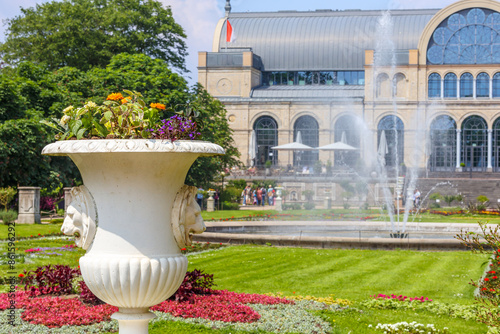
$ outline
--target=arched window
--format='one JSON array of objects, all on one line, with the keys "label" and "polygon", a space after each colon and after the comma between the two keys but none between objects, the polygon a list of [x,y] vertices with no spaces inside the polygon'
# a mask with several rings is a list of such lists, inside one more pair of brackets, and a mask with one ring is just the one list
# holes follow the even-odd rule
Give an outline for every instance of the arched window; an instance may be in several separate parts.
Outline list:
[{"label": "arched window", "polygon": [[[319,127],[317,121],[313,117],[309,116],[302,116],[297,119],[294,125],[294,141],[297,141],[300,133],[300,139],[301,143],[313,147],[319,147]],[[319,155],[317,151],[299,151],[294,153],[294,166],[303,166],[314,167],[315,162],[319,159]]]},{"label": "arched window", "polygon": [[492,97],[496,98],[500,97],[500,73],[496,73],[493,77],[492,84]]},{"label": "arched window", "polygon": [[391,115],[385,117],[379,122],[378,127],[378,139],[377,146],[379,150],[384,148],[380,148],[381,136],[385,134],[387,145],[387,150],[388,152],[385,156],[385,162],[386,166],[395,167],[404,163],[404,125],[402,121],[396,116]]},{"label": "arched window", "polygon": [[406,78],[402,73],[398,73],[394,76],[393,81],[393,96],[398,97],[405,97],[406,95]]},{"label": "arched window", "polygon": [[470,116],[462,123],[462,152],[461,161],[465,164],[466,168],[471,168],[476,171],[485,171],[487,167],[487,123],[482,117],[476,116]]},{"label": "arched window", "polygon": [[428,83],[428,97],[431,98],[437,98],[441,97],[441,76],[437,73],[433,73],[429,76]]},{"label": "arched window", "polygon": [[465,73],[461,76],[460,81],[460,97],[462,98],[466,98],[473,97],[473,81],[474,79],[471,73]]},{"label": "arched window", "polygon": [[444,81],[444,97],[447,98],[456,98],[457,96],[457,76],[453,73],[449,73],[445,76]]},{"label": "arched window", "polygon": [[493,146],[492,150],[493,160],[493,168],[495,172],[500,172],[500,118],[496,119],[493,125]]},{"label": "arched window", "polygon": [[[347,115],[343,115],[335,122],[334,131],[334,142],[339,142],[343,141],[347,144],[356,148],[360,148],[360,134],[359,130],[362,128],[362,124],[360,124],[360,120],[353,116]],[[359,150],[355,151],[343,151],[345,152],[336,151],[334,155],[334,166],[346,166],[354,168],[359,160],[360,154]]]},{"label": "arched window", "polygon": [[483,8],[469,8],[453,14],[443,21],[434,32],[428,44],[427,59],[427,64],[496,64],[500,63],[500,14],[492,10]]},{"label": "arched window", "polygon": [[476,97],[489,97],[490,93],[489,94],[490,86],[490,78],[488,74],[483,72],[478,75],[476,79]]},{"label": "arched window", "polygon": [[456,123],[450,116],[442,115],[433,120],[430,129],[430,149],[431,147],[429,164],[432,171],[455,171],[456,155]]},{"label": "arched window", "polygon": [[268,116],[263,116],[258,118],[254,124],[254,128],[256,136],[256,141],[257,147],[255,160],[255,164],[260,167],[265,165],[266,161],[270,160],[274,165],[277,161],[277,152],[271,148],[278,145],[278,126],[276,121],[272,117]]},{"label": "arched window", "polygon": [[377,98],[390,98],[391,96],[391,86],[389,77],[387,74],[383,73],[384,74],[380,74],[377,78],[376,93]]}]

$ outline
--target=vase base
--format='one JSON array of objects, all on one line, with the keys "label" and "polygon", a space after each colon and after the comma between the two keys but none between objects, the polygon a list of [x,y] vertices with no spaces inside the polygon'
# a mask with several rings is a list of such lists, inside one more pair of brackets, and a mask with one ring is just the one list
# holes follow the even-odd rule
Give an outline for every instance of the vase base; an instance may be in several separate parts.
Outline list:
[{"label": "vase base", "polygon": [[150,320],[156,317],[155,313],[149,312],[147,308],[132,309],[124,308],[120,308],[119,312],[114,313],[110,318],[117,320],[119,324],[119,334],[148,334],[148,325]]}]

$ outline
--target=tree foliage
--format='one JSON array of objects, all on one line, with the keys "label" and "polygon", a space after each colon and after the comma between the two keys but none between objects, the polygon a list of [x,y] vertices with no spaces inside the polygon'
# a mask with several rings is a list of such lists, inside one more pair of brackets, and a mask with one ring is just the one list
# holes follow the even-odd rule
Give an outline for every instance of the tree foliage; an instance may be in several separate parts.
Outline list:
[{"label": "tree foliage", "polygon": [[89,71],[93,67],[106,67],[113,56],[124,52],[145,54],[153,58],[161,59],[171,66],[182,71],[186,71],[184,58],[187,54],[185,40],[186,36],[182,27],[174,21],[170,7],[163,7],[161,3],[155,0],[64,0],[37,4],[36,7],[22,8],[22,14],[7,21],[7,39],[0,47],[0,53],[4,61],[11,64],[27,61],[46,64],[52,70],[67,66]]},{"label": "tree foliage", "polygon": [[[239,154],[232,138],[232,132],[226,118],[226,112],[221,102],[211,97],[203,87],[199,85],[189,88],[186,81],[179,75],[172,72],[165,62],[140,54],[121,54],[113,57],[105,69],[95,68],[86,72],[72,67],[64,67],[54,71],[48,71],[42,66],[27,62],[21,63],[14,69],[3,70],[0,74],[0,186],[38,186],[45,187],[62,182],[66,186],[71,185],[74,179],[79,179],[79,174],[74,164],[64,157],[45,157],[40,154],[43,147],[54,140],[54,134],[50,128],[40,124],[39,120],[62,116],[62,110],[70,105],[81,106],[88,101],[99,103],[103,102],[107,95],[128,89],[142,92],[148,105],[153,102],[167,105],[172,110],[161,113],[160,118],[167,118],[189,106],[199,112],[201,139],[221,145],[226,151],[226,155],[218,157],[204,157],[197,160],[189,172],[185,183],[206,187],[215,180],[224,169],[238,164],[237,158]],[[11,98],[2,100],[2,96],[11,96]]]}]

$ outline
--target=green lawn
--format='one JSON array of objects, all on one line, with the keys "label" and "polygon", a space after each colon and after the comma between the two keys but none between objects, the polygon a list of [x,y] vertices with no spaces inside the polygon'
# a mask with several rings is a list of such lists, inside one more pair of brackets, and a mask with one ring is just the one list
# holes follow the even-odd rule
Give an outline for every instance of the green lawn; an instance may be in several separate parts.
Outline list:
[{"label": "green lawn", "polygon": [[[230,246],[216,250],[188,255],[190,270],[196,268],[215,275],[216,288],[248,293],[283,293],[287,295],[312,295],[318,297],[333,295],[337,298],[347,299],[355,302],[356,310],[338,312],[326,311],[317,313],[333,325],[333,333],[378,333],[367,326],[379,323],[393,323],[403,321],[417,321],[424,324],[433,323],[437,328],[450,327],[450,333],[486,333],[486,326],[479,323],[437,315],[427,311],[401,310],[381,310],[369,309],[358,304],[376,294],[402,294],[408,296],[424,296],[443,303],[470,304],[474,302],[472,286],[468,284],[470,280],[480,278],[488,260],[488,255],[479,255],[468,252],[423,252],[396,250],[392,251],[317,249],[286,248],[247,245],[243,246]],[[49,240],[43,237],[16,241],[18,260],[16,268],[20,273],[24,269],[31,269],[48,264],[66,264],[77,267],[79,257],[85,253],[81,250],[61,253],[64,255],[31,256],[26,254],[25,249],[40,247],[59,247],[73,243],[70,239]],[[242,334],[234,329],[215,330],[191,324],[164,322],[150,324],[150,333],[225,333]],[[25,236],[36,235],[59,230],[60,224],[17,226],[16,234]],[[4,263],[7,243],[0,244]],[[1,264],[0,271],[3,278],[9,266]]]},{"label": "green lawn", "polygon": [[337,298],[361,301],[375,294],[401,294],[409,296],[424,296],[444,302],[461,303],[473,300],[473,288],[468,283],[470,279],[481,277],[489,256],[473,254],[469,252],[439,252],[393,251],[311,249],[247,246],[233,246],[207,253],[188,255],[190,269],[202,269],[214,275],[219,288],[240,292],[259,293],[282,292],[286,295],[312,295],[323,298],[333,293]]},{"label": "green lawn", "polygon": [[[264,216],[271,215],[270,219],[275,220],[332,220],[332,213],[335,220],[354,220],[368,216],[374,218],[367,221],[390,221],[390,217],[383,211],[376,209],[365,210],[353,209],[334,209],[330,210],[317,209],[313,210],[289,210],[280,212],[275,210],[233,210],[209,212],[202,212],[202,216],[205,221],[232,219],[239,219],[251,216],[255,219],[259,219],[260,216]],[[479,221],[486,221],[493,224],[500,223],[500,216],[479,214],[467,214],[447,216],[427,213],[410,214],[407,222],[424,222],[447,223],[475,223]],[[461,208],[445,208],[437,210],[446,211],[458,210]],[[400,214],[400,221],[403,221],[403,214]]]}]

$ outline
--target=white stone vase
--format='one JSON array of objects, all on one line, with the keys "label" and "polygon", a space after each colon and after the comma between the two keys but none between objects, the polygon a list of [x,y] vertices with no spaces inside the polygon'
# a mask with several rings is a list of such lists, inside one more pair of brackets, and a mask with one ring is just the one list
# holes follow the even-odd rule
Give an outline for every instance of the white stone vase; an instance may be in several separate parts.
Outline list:
[{"label": "white stone vase", "polygon": [[198,157],[225,154],[220,146],[206,142],[132,139],[134,140],[95,140],[61,141],[46,146],[41,154],[60,156],[70,156],[80,171],[85,185],[72,189],[72,199],[62,229],[65,234],[73,234],[77,245],[88,251],[79,261],[83,278],[90,290],[98,297],[107,303],[119,307],[119,311],[112,316],[119,321],[120,334],[139,334],[148,333],[148,322],[155,316],[147,309],[165,300],[176,291],[184,279],[188,262],[179,249],[191,245],[191,233],[201,233],[205,229],[195,197],[197,188],[184,185],[185,177],[191,165]]}]

